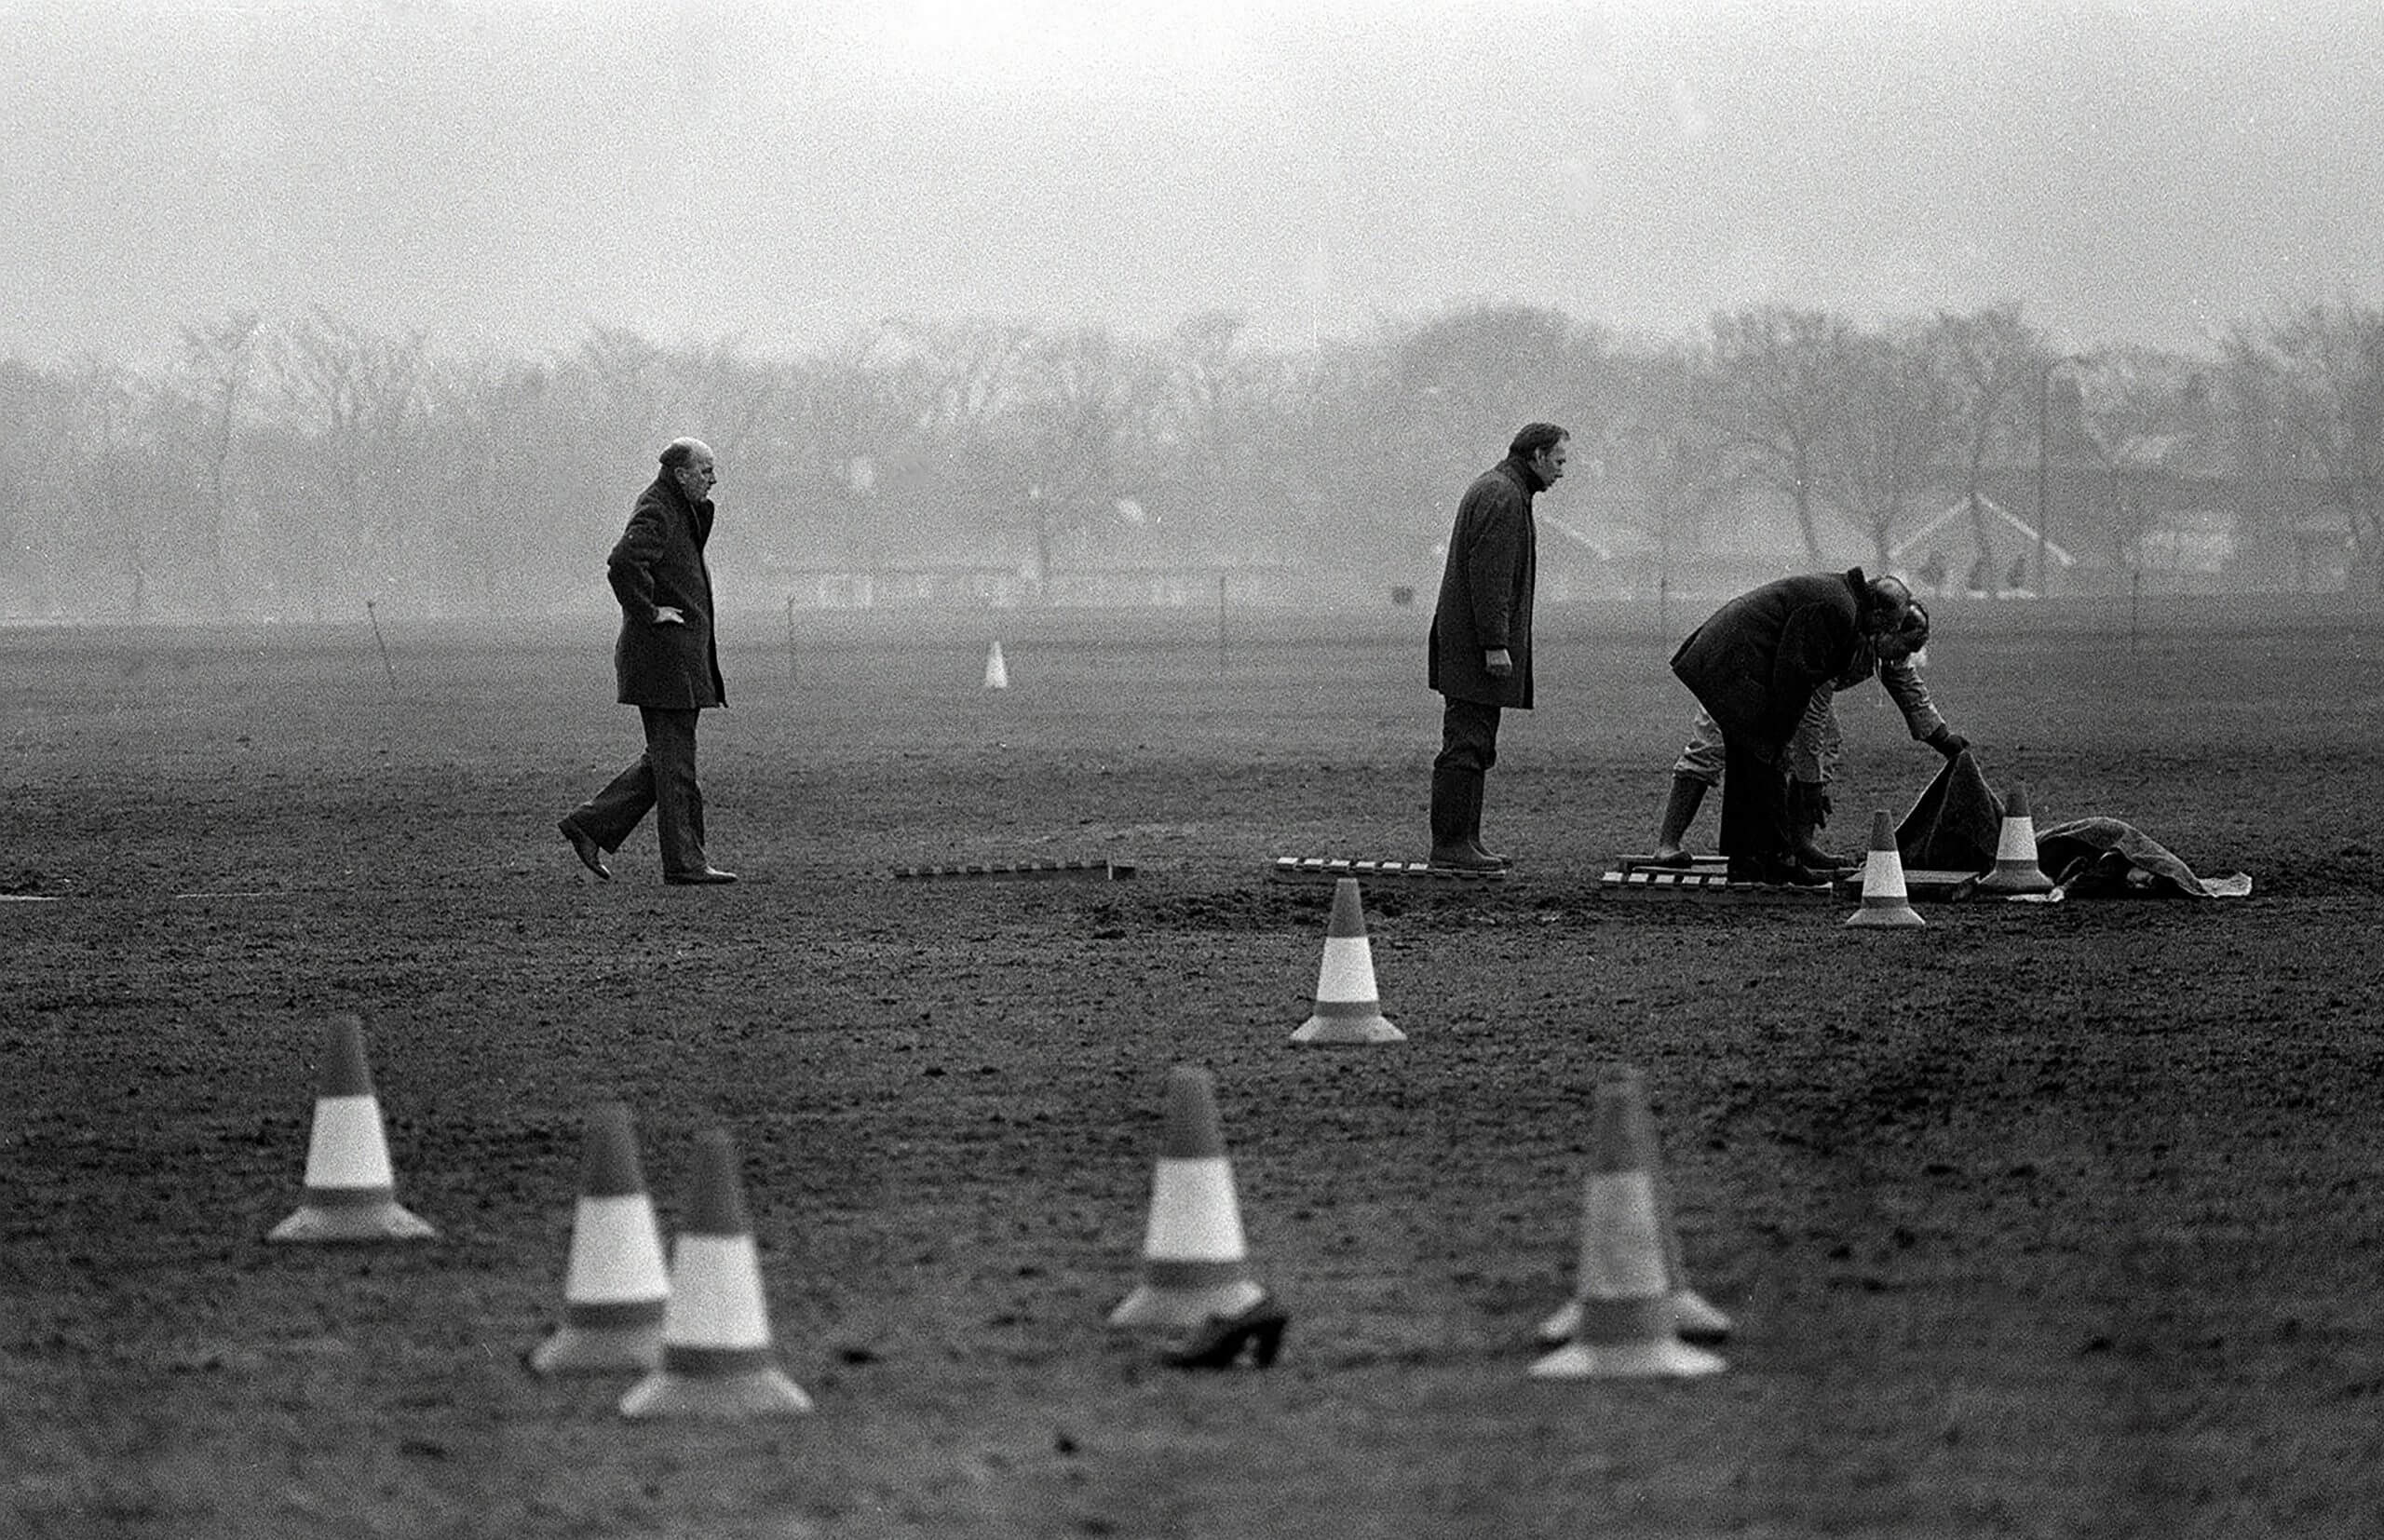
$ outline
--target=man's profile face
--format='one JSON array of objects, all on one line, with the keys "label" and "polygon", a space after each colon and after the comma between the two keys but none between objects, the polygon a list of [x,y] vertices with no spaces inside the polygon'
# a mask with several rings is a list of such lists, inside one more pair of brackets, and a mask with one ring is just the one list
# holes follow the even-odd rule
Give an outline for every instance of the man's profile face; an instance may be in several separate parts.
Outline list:
[{"label": "man's profile face", "polygon": [[708,450],[696,450],[686,464],[674,469],[677,484],[692,502],[706,498],[716,480],[714,457]]},{"label": "man's profile face", "polygon": [[1905,661],[1921,649],[1917,639],[1907,629],[1900,628],[1878,638],[1875,647],[1876,655],[1883,661],[1891,663]]},{"label": "man's profile face", "polygon": [[1530,462],[1535,472],[1546,486],[1552,486],[1563,478],[1569,454],[1569,440],[1560,440],[1554,444],[1537,452]]}]

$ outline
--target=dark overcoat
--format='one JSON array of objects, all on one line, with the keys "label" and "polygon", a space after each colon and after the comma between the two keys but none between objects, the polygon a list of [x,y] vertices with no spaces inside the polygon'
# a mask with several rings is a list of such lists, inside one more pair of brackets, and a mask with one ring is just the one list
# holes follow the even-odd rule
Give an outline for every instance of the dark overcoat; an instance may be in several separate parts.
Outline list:
[{"label": "dark overcoat", "polygon": [[[1527,709],[1533,706],[1532,620],[1536,588],[1536,534],[1531,508],[1537,481],[1521,459],[1510,455],[1475,480],[1462,496],[1453,528],[1429,638],[1429,685],[1449,698]],[[1507,648],[1514,668],[1505,679],[1492,676],[1484,666],[1484,649]]]},{"label": "dark overcoat", "polygon": [[[725,695],[715,645],[713,595],[704,555],[715,511],[711,499],[691,503],[667,468],[638,498],[626,529],[608,557],[608,579],[622,610],[622,626],[615,652],[620,704],[683,709],[724,706]],[[675,606],[684,617],[684,625],[656,624],[657,606]]]},{"label": "dark overcoat", "polygon": [[1727,740],[1738,740],[1774,761],[1795,731],[1817,688],[1838,678],[1849,666],[1861,645],[1867,585],[1860,568],[1846,573],[1789,577],[1762,586],[1726,603],[1683,642],[1673,656],[1672,669],[1713,716]]}]

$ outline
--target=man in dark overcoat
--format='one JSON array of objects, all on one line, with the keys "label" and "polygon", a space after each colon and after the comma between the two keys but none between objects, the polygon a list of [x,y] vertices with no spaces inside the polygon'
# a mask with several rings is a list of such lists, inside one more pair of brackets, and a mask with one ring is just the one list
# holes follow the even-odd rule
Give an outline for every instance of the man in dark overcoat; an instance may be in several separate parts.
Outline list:
[{"label": "man in dark overcoat", "polygon": [[716,514],[710,493],[716,480],[714,453],[699,439],[680,437],[661,452],[659,475],[636,501],[627,527],[608,557],[608,577],[623,615],[615,656],[619,702],[639,708],[646,751],[603,790],[562,819],[558,827],[581,861],[601,879],[610,879],[603,855],[616,850],[650,809],[656,811],[664,882],[677,886],[734,883],[735,874],[711,866],[705,850],[703,801],[697,774],[697,725],[701,709],[725,705],[714,634],[714,600],[704,552]]},{"label": "man in dark overcoat", "polygon": [[1501,709],[1533,706],[1532,622],[1536,585],[1535,495],[1562,479],[1569,453],[1567,431],[1552,424],[1533,423],[1517,432],[1504,459],[1476,479],[1462,496],[1450,537],[1429,641],[1429,685],[1444,696],[1443,747],[1433,763],[1430,800],[1430,866],[1491,871],[1507,866],[1507,858],[1485,850],[1479,839],[1486,774],[1495,763]]},{"label": "man in dark overcoat", "polygon": [[1900,628],[1911,595],[1893,576],[1868,580],[1858,567],[1842,574],[1793,576],[1765,585],[1727,602],[1682,643],[1671,665],[1721,729],[1725,756],[1720,844],[1731,881],[1817,885],[1827,880],[1795,862],[1787,804],[1787,749],[1818,689],[1846,672],[1866,642],[1874,643]]}]

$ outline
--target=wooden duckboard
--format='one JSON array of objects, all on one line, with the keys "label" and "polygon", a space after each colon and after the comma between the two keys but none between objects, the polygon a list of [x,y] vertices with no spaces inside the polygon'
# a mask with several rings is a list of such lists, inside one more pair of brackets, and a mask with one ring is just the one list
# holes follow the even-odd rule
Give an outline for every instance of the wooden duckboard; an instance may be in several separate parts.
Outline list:
[{"label": "wooden duckboard", "polygon": [[1125,861],[1068,861],[916,866],[895,868],[890,875],[897,880],[958,879],[1004,880],[1070,880],[1116,881],[1134,878],[1136,867]]},{"label": "wooden duckboard", "polygon": [[1502,884],[1509,878],[1507,871],[1481,871],[1432,867],[1428,862],[1417,862],[1286,856],[1275,858],[1267,874],[1274,881],[1328,883],[1346,877],[1366,882],[1397,882],[1404,884],[1428,884],[1450,887]]}]

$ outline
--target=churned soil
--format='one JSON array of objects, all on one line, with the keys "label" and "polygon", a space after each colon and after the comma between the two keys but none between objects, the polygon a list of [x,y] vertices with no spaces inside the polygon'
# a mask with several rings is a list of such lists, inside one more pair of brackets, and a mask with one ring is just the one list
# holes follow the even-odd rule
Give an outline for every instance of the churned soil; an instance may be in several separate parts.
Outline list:
[{"label": "churned soil", "polygon": [[[2367,1533],[2384,1508],[2384,1137],[2377,803],[2384,786],[2384,616],[2178,602],[2129,636],[2083,608],[1944,604],[1930,678],[1993,780],[2028,779],[2039,826],[2091,813],[2130,820],[2207,873],[2251,872],[2247,900],[1928,904],[1920,931],[1849,931],[1839,898],[1729,902],[1602,891],[1612,857],[1646,845],[1688,712],[1656,626],[1558,611],[1544,618],[1538,710],[1509,717],[1486,830],[1521,865],[1500,888],[1366,892],[1372,959],[1402,1045],[1330,1052],[1290,1046],[1315,988],[1330,890],[1266,881],[1276,855],[1417,858],[1436,719],[1416,617],[1199,616],[997,615],[730,625],[731,708],[703,725],[713,858],[745,876],[733,889],[666,889],[643,830],[600,885],[576,865],[552,823],[635,751],[634,714],[613,705],[603,620],[514,631],[356,630],[0,632],[0,1533],[70,1536],[2262,1535]],[[557,1317],[585,1107],[626,1098],[666,1225],[685,1211],[697,1131],[737,1136],[780,1362],[819,1408],[787,1423],[647,1426],[616,1419],[623,1381],[542,1382],[519,1358]],[[1681,1384],[1530,1382],[1533,1326],[1569,1292],[1591,1088],[1619,1062],[1646,1074],[1692,1282],[1736,1318],[1727,1374]],[[1104,1318],[1134,1280],[1168,1068],[1212,1069],[1254,1270],[1294,1313],[1274,1370],[1186,1375]],[[362,1014],[403,1200],[441,1232],[415,1247],[305,1250],[263,1241],[297,1199],[324,1020]],[[1935,771],[1877,690],[1842,698],[1850,752],[1832,836],[1858,845],[1871,807],[1903,809]],[[894,881],[906,864],[1131,861],[1129,881]],[[980,688],[992,638],[1004,640],[1009,689]]]}]

